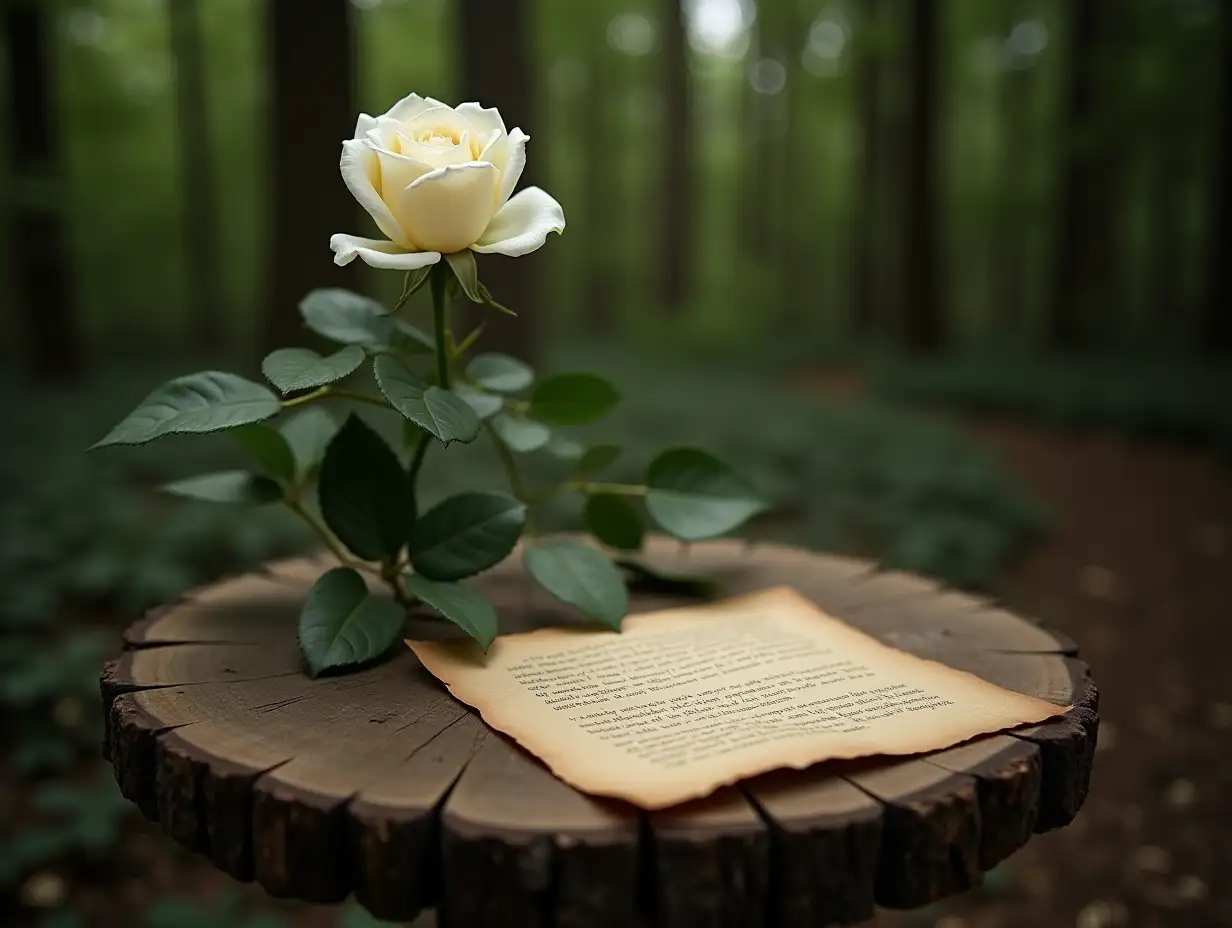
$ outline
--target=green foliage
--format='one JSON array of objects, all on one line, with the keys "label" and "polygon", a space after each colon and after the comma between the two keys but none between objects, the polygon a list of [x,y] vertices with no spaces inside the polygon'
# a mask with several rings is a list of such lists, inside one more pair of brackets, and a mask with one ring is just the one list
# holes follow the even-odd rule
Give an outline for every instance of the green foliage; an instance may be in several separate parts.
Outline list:
[{"label": "green foliage", "polygon": [[588,618],[618,630],[628,608],[628,593],[619,570],[606,555],[592,547],[570,540],[544,541],[527,548],[524,555],[525,566],[536,581],[557,599],[578,609]]},{"label": "green foliage", "polygon": [[486,353],[475,356],[466,367],[466,375],[480,387],[500,393],[517,393],[529,387],[534,380],[534,371],[530,366],[519,360],[499,353]]},{"label": "green foliage", "polygon": [[155,903],[143,913],[142,928],[282,928],[286,921],[272,914],[254,914],[245,912],[242,898],[238,892],[230,892],[214,902],[205,902],[193,899],[164,899]]},{"label": "green foliage", "polygon": [[[877,402],[827,401],[790,392],[774,385],[763,371],[684,362],[677,357],[577,345],[563,347],[551,361],[555,366],[593,369],[614,382],[632,385],[624,402],[602,426],[602,439],[622,446],[625,454],[605,471],[605,479],[636,484],[661,447],[679,442],[684,422],[691,442],[726,461],[768,500],[771,508],[749,524],[750,534],[828,550],[845,550],[966,587],[988,584],[998,568],[1047,527],[1046,515],[984,450],[950,421]],[[543,523],[550,528],[581,528],[582,512],[560,504]],[[553,479],[559,465],[542,454],[527,471],[534,477]],[[455,474],[441,470],[428,473],[447,493]],[[480,479],[473,472],[459,472],[456,479]]]},{"label": "green foliage", "polygon": [[225,471],[186,479],[167,484],[162,489],[173,495],[210,502],[257,505],[278,501],[282,496],[281,487],[272,479],[242,471]]},{"label": "green foliage", "polygon": [[295,465],[295,477],[302,480],[312,475],[319,466],[330,443],[340,428],[338,421],[329,411],[318,405],[295,412],[281,424],[279,431],[291,450]]},{"label": "green foliage", "polygon": [[262,423],[258,423],[234,429],[231,434],[259,465],[275,477],[285,481],[291,481],[295,479],[297,471],[296,452],[284,433]]},{"label": "green foliage", "polygon": [[531,397],[530,413],[535,418],[549,424],[568,426],[584,425],[608,414],[619,402],[620,394],[607,380],[592,374],[579,373],[555,375],[540,382]]},{"label": "green foliage", "polygon": [[660,527],[681,540],[693,541],[716,537],[730,531],[764,509],[764,503],[721,461],[698,449],[687,448],[667,451],[655,458],[650,464],[647,475],[646,505],[651,515]]},{"label": "green foliage", "polygon": [[471,408],[480,421],[485,421],[495,415],[502,409],[504,402],[501,397],[485,392],[465,383],[459,383],[452,388],[453,392]]},{"label": "green foliage", "polygon": [[587,530],[598,540],[609,547],[620,550],[635,551],[642,547],[645,534],[645,526],[640,512],[627,497],[609,493],[601,493],[590,496],[585,503],[584,520]]},{"label": "green foliage", "polygon": [[394,560],[404,545],[411,506],[409,485],[394,453],[380,436],[358,416],[351,415],[329,445],[320,469],[319,496],[322,515],[327,525],[349,550],[362,559],[374,561]]},{"label": "green foliage", "polygon": [[447,499],[420,517],[411,530],[409,550],[410,561],[416,572],[431,580],[453,581],[474,575],[495,565],[509,555],[521,535],[526,521],[527,505],[505,493],[467,492]]},{"label": "green foliage", "polygon": [[392,926],[398,924],[377,919],[358,904],[354,904],[346,907],[342,913],[338,928],[381,928],[381,926]]},{"label": "green foliage", "polygon": [[298,628],[300,648],[314,677],[327,669],[366,662],[382,655],[397,638],[405,618],[404,609],[392,600],[371,595],[363,578],[354,569],[339,567],[326,572],[316,582],[310,591],[299,616]]},{"label": "green foliage", "polygon": [[514,451],[521,453],[527,453],[544,447],[552,437],[551,429],[539,422],[514,415],[502,414],[494,417],[491,421],[491,426],[499,438]]},{"label": "green foliage", "polygon": [[300,312],[308,328],[329,340],[343,345],[358,345],[370,350],[378,351],[393,348],[410,351],[432,351],[433,340],[421,330],[398,318],[390,316],[381,304],[369,298],[343,289],[327,288],[313,291],[300,304]]},{"label": "green foliage", "polygon": [[34,796],[31,824],[6,841],[0,852],[0,891],[11,889],[25,874],[72,856],[84,856],[100,860],[118,840],[122,821],[130,813],[131,805],[119,794],[109,770],[100,770],[95,782],[80,786],[63,783],[53,783],[39,789]]},{"label": "green foliage", "polygon": [[916,403],[937,404],[981,414],[1020,418],[1067,430],[1105,429],[1140,438],[1179,441],[1211,448],[1222,454],[1232,454],[1232,370],[1213,366],[1143,358],[1070,360],[985,354],[924,360],[903,359],[872,368],[876,386],[886,396]]},{"label": "green foliage", "polygon": [[375,360],[374,371],[380,390],[396,411],[446,445],[452,441],[471,442],[477,437],[480,427],[479,418],[472,406],[453,392],[436,385],[428,385],[401,362],[389,355],[382,355]]},{"label": "green foliage", "polygon": [[93,446],[98,447],[119,444],[143,444],[167,435],[183,433],[207,433],[261,421],[276,415],[280,408],[278,399],[264,387],[232,374],[209,371],[174,379],[153,392],[127,417]]},{"label": "green foliage", "polygon": [[478,303],[484,302],[484,298],[480,288],[477,265],[474,255],[469,249],[444,255],[444,259],[453,273],[458,285],[469,300]]},{"label": "green foliage", "polygon": [[364,362],[365,352],[360,345],[350,344],[325,358],[310,349],[290,348],[279,349],[269,354],[262,363],[262,371],[267,379],[284,394],[305,390],[336,382],[354,372]]},{"label": "green foliage", "polygon": [[620,458],[622,450],[619,446],[611,445],[597,445],[587,449],[575,459],[571,471],[572,475],[578,478],[588,477],[601,472]]},{"label": "green foliage", "polygon": [[472,589],[456,583],[431,580],[421,574],[409,574],[402,578],[408,591],[442,616],[460,628],[477,641],[486,651],[498,633],[498,621],[494,609],[482,596]]}]

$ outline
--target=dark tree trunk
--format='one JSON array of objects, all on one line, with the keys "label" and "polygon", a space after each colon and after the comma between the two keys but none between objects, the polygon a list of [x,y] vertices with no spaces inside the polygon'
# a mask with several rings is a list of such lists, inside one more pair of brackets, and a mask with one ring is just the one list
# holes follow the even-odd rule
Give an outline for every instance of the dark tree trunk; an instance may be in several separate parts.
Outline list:
[{"label": "dark tree trunk", "polygon": [[[1031,140],[1029,121],[1030,71],[1015,61],[1001,74],[1001,142],[1000,146],[1001,208],[997,221],[995,244],[995,261],[992,268],[990,295],[1000,340],[1011,341],[1025,333],[1024,267],[1027,236],[1024,231],[1025,203],[1023,178],[1027,170]],[[1017,2],[1010,5],[1005,34],[1009,35],[1028,11],[1027,4]]]},{"label": "dark tree trunk", "polygon": [[611,133],[611,62],[606,37],[606,19],[598,19],[589,25],[591,38],[586,99],[581,124],[586,159],[583,169],[585,224],[585,288],[586,298],[584,328],[590,334],[608,334],[616,328],[616,280],[611,247],[616,244],[611,231],[617,211],[617,174],[612,156]]},{"label": "dark tree trunk", "polygon": [[48,202],[37,190],[58,190],[59,154],[49,19],[52,14],[41,0],[21,3],[10,0],[5,5],[5,29],[11,98],[9,109],[13,175],[18,194],[12,211],[11,262],[27,366],[32,379],[45,383],[68,383],[80,378],[84,365],[83,346],[74,304],[72,263],[61,202]]},{"label": "dark tree trunk", "polygon": [[356,231],[359,210],[343,182],[338,167],[341,140],[351,137],[355,124],[353,38],[346,0],[269,0],[270,128],[274,242],[271,303],[262,341],[266,351],[302,340],[303,332],[297,304],[310,289],[326,286],[358,287],[358,264],[342,269],[333,264],[328,246],[332,233]]},{"label": "dark tree trunk", "polygon": [[1092,337],[1094,316],[1105,297],[1108,232],[1105,226],[1108,217],[1102,214],[1107,198],[1109,166],[1092,141],[1091,128],[1095,117],[1102,20],[1101,0],[1071,0],[1067,7],[1071,18],[1070,68],[1064,145],[1066,162],[1061,183],[1060,226],[1055,237],[1056,247],[1054,293],[1051,303],[1048,330],[1050,344],[1059,351],[1084,347]]},{"label": "dark tree trunk", "polygon": [[[533,137],[526,170],[519,185],[519,189],[536,183],[536,159],[533,149],[535,133],[543,137],[543,126],[536,120],[532,108],[533,99],[523,0],[459,0],[457,30],[459,75],[462,99],[498,108],[508,128],[520,127]],[[520,313],[516,318],[488,311],[483,314],[487,324],[483,341],[484,346],[532,361],[536,347],[534,323],[538,316],[536,276],[543,264],[543,251],[515,259],[496,255],[480,256],[480,276],[498,301]]]},{"label": "dark tree trunk", "polygon": [[664,0],[664,49],[663,53],[664,125],[661,131],[662,157],[662,230],[660,284],[660,301],[664,309],[675,313],[681,310],[688,294],[691,253],[693,130],[689,75],[689,54],[682,0]]},{"label": "dark tree trunk", "polygon": [[863,4],[863,19],[860,26],[865,38],[859,50],[857,81],[857,99],[862,131],[859,173],[859,200],[855,207],[853,309],[851,322],[853,333],[860,338],[868,338],[876,329],[880,315],[877,296],[877,247],[879,188],[881,151],[882,107],[882,58],[875,34],[879,24],[879,0],[866,0]]},{"label": "dark tree trunk", "polygon": [[937,237],[935,206],[936,158],[936,55],[938,35],[938,5],[936,0],[913,0],[911,8],[911,28],[909,42],[909,76],[910,84],[908,185],[906,208],[906,281],[908,289],[903,333],[905,345],[911,351],[923,352],[937,350],[944,342],[944,327],[937,290]]},{"label": "dark tree trunk", "polygon": [[1211,353],[1232,354],[1232,10],[1225,3],[1221,8],[1221,44],[1219,57],[1222,89],[1214,164],[1215,168],[1214,193],[1212,201],[1202,334],[1204,346]]},{"label": "dark tree trunk", "polygon": [[221,283],[221,269],[216,208],[217,200],[210,135],[198,0],[173,0],[168,7],[171,41],[176,70],[177,118],[181,180],[183,239],[186,255],[188,304],[197,349],[213,352],[221,348],[225,340],[225,314]]},{"label": "dark tree trunk", "polygon": [[766,20],[770,13],[766,0],[757,3],[757,19],[752,29],[749,59],[753,64],[746,68],[746,78],[743,89],[742,135],[740,177],[740,243],[745,255],[766,260],[773,252],[774,201],[776,186],[775,171],[766,167],[775,162],[774,115],[774,102],[771,96],[754,89],[754,69],[760,61],[772,57],[774,42],[772,28]]}]

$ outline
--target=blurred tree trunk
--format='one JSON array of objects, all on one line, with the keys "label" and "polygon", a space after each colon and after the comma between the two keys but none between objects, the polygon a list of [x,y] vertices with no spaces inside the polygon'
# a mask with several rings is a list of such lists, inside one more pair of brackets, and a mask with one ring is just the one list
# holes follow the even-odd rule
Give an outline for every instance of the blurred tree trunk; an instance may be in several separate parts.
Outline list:
[{"label": "blurred tree trunk", "polygon": [[[995,235],[995,264],[992,270],[991,302],[999,330],[996,336],[1007,341],[1013,341],[1025,333],[1024,290],[1026,283],[1024,269],[1028,237],[1025,231],[1027,191],[1025,182],[1031,144],[1030,119],[1030,70],[1017,57],[1008,57],[1000,79],[1000,124],[1001,209]],[[1030,12],[1030,4],[1019,0],[1007,6],[1008,17],[1005,22],[1005,36],[1011,36],[1015,28]],[[1013,56],[1012,48],[1002,54]]]},{"label": "blurred tree trunk", "polygon": [[914,352],[934,351],[943,345],[945,332],[938,296],[936,190],[936,143],[938,8],[937,0],[912,0],[908,61],[910,89],[908,186],[906,208],[906,283],[908,289],[903,333],[905,347]]},{"label": "blurred tree trunk", "polygon": [[879,193],[883,114],[882,99],[883,63],[878,37],[880,0],[867,0],[862,4],[863,16],[858,26],[863,37],[857,52],[857,104],[861,126],[861,159],[859,169],[859,199],[855,208],[853,307],[851,322],[852,333],[865,340],[875,333],[881,313],[878,304],[877,269],[878,250],[877,246]]},{"label": "blurred tree trunk", "polygon": [[6,0],[4,13],[10,99],[8,114],[16,195],[10,232],[11,262],[26,364],[32,378],[43,383],[69,383],[82,377],[84,365],[83,347],[74,298],[74,276],[60,190],[59,140],[56,121],[51,25],[54,14],[41,0]]},{"label": "blurred tree trunk", "polygon": [[813,117],[805,106],[811,79],[803,64],[803,37],[807,36],[812,21],[801,14],[811,12],[797,2],[783,6],[774,23],[775,56],[784,66],[784,87],[778,99],[776,123],[778,161],[770,167],[779,175],[773,223],[777,231],[776,251],[780,258],[780,296],[783,301],[783,320],[808,336],[818,330],[818,322],[826,298],[833,290],[819,285],[819,278],[828,272],[833,253],[815,234],[816,222],[814,210],[819,208],[815,179],[824,168],[811,142],[811,136],[803,129]]},{"label": "blurred tree trunk", "polygon": [[692,243],[693,193],[692,189],[694,141],[689,72],[689,49],[682,0],[663,0],[664,42],[662,58],[664,98],[664,124],[661,131],[662,181],[662,229],[660,281],[660,304],[669,312],[678,313],[683,309],[688,293]]},{"label": "blurred tree trunk", "polygon": [[588,25],[591,37],[587,86],[582,126],[585,156],[584,171],[585,247],[586,315],[583,323],[590,334],[608,334],[616,328],[616,285],[612,250],[616,244],[612,231],[618,210],[615,198],[617,174],[612,153],[610,125],[611,113],[611,58],[606,36],[607,18],[601,15]]},{"label": "blurred tree trunk", "polygon": [[765,259],[772,253],[775,172],[767,167],[775,162],[773,130],[773,105],[769,95],[757,89],[760,64],[771,57],[773,40],[767,19],[770,14],[770,4],[763,0],[757,2],[757,17],[751,29],[750,44],[742,95],[743,107],[739,166],[740,190],[740,249],[748,258]]},{"label": "blurred tree trunk", "polygon": [[[498,108],[509,130],[520,126],[528,135],[546,137],[532,110],[531,66],[528,56],[523,0],[459,0],[457,29],[459,81],[462,99]],[[536,275],[543,266],[544,251],[551,251],[550,243],[545,250],[514,259],[492,254],[480,257],[480,275],[497,300],[520,314],[515,318],[487,310],[482,317],[487,323],[483,343],[489,348],[529,360],[534,358],[537,342],[534,324],[541,314],[537,301]],[[536,182],[536,158],[531,154],[518,190]]]},{"label": "blurred tree trunk", "polygon": [[1219,57],[1221,76],[1221,105],[1217,110],[1219,123],[1216,140],[1214,194],[1212,199],[1202,333],[1204,347],[1210,352],[1223,354],[1232,353],[1232,9],[1225,3],[1220,10],[1221,30]]},{"label": "blurred tree trunk", "polygon": [[343,183],[338,166],[341,140],[352,136],[356,113],[354,103],[354,38],[349,21],[347,0],[269,0],[268,28],[271,99],[268,141],[272,152],[273,220],[274,235],[271,303],[262,340],[263,349],[269,350],[302,340],[302,323],[296,306],[310,289],[327,286],[357,287],[357,265],[343,269],[334,266],[328,246],[332,233],[357,231],[359,209]]},{"label": "blurred tree trunk", "polygon": [[1049,314],[1048,331],[1050,346],[1061,351],[1084,347],[1091,340],[1093,317],[1106,297],[1108,249],[1110,244],[1108,207],[1111,166],[1105,156],[1106,145],[1097,143],[1094,132],[1099,64],[1102,48],[1103,9],[1100,0],[1071,0],[1065,8],[1069,11],[1071,40],[1064,136],[1065,163],[1061,181],[1060,226],[1055,237],[1056,246],[1054,291]]},{"label": "blurred tree trunk", "polygon": [[173,0],[168,6],[171,43],[176,71],[177,122],[181,179],[183,242],[186,254],[188,304],[196,349],[215,353],[225,342],[225,319],[216,207],[217,197],[213,166],[198,0]]}]

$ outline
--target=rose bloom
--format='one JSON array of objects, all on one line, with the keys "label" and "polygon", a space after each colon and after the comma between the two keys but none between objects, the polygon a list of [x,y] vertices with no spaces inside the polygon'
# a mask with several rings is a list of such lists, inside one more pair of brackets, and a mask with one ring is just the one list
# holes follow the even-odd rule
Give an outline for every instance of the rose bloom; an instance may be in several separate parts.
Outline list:
[{"label": "rose bloom", "polygon": [[519,257],[541,248],[550,232],[560,233],[566,225],[561,205],[542,189],[531,186],[511,197],[525,165],[528,136],[517,127],[508,132],[498,111],[468,102],[453,108],[433,99],[411,94],[380,117],[359,116],[354,138],[343,143],[340,167],[345,184],[389,240],[335,234],[329,243],[339,266],[358,258],[376,268],[411,270],[440,262],[441,254],[469,250]]}]

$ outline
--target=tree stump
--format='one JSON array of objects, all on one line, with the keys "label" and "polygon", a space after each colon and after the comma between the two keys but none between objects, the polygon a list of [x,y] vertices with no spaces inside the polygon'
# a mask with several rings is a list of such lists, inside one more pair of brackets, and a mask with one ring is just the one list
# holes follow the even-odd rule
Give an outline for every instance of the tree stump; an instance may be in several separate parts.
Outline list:
[{"label": "tree stump", "polygon": [[[724,541],[687,547],[654,538],[647,553],[655,565],[716,578],[725,596],[789,584],[829,613],[899,648],[969,671],[1006,688],[1072,707],[1061,719],[910,758],[824,763],[802,771],[776,771],[673,809],[653,813],[579,794],[450,696],[406,648],[359,672],[311,680],[303,673],[294,630],[298,610],[312,581],[331,564],[322,557],[291,560],[204,588],[134,624],[125,634],[126,652],[103,671],[102,692],[109,709],[105,749],[123,793],[170,836],[239,880],[256,881],[272,895],[329,904],[354,896],[378,918],[408,921],[425,907],[437,907],[450,928],[477,926],[816,926],[854,923],[871,917],[874,905],[910,909],[979,885],[982,874],[1039,833],[1071,822],[1086,797],[1098,724],[1096,689],[1070,640],[1001,610],[994,603],[869,563],[777,546]],[[518,557],[476,580],[499,607],[503,632],[576,620],[524,578]],[[634,595],[635,612],[680,604],[661,595]]]}]

